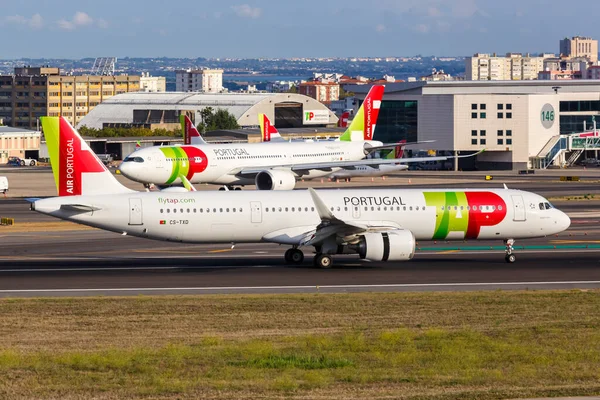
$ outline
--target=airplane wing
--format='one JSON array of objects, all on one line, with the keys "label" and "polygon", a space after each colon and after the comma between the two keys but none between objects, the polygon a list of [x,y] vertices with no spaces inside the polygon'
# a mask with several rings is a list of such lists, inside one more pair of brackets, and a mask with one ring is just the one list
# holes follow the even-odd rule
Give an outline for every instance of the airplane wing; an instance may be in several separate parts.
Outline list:
[{"label": "airplane wing", "polygon": [[382,231],[402,229],[397,223],[381,221],[376,223],[347,221],[337,218],[318,195],[314,189],[308,188],[309,192],[312,198],[321,221],[314,231],[307,233],[304,238],[299,244],[309,246],[319,245],[332,236],[344,238],[344,240],[350,239],[358,234],[374,231]]},{"label": "airplane wing", "polygon": [[347,221],[337,218],[313,189],[309,188],[309,192],[315,205],[315,208],[322,222],[317,226],[304,226],[294,227],[269,233],[264,236],[263,240],[270,242],[303,246],[317,246],[322,244],[331,237],[339,238],[343,241],[352,241],[357,239],[360,234],[368,232],[382,232],[402,229],[402,227],[395,223],[390,221]]},{"label": "airplane wing", "polygon": [[[263,171],[273,169],[291,170],[299,175],[307,174],[311,170],[332,171],[333,168],[340,168],[349,170],[353,170],[358,166],[368,166],[391,165],[410,163],[415,163],[427,161],[442,161],[456,158],[453,156],[437,156],[433,157],[418,157],[412,158],[390,159],[379,158],[375,159],[366,159],[355,161],[338,161],[314,163],[305,163],[289,165],[276,165],[260,167],[236,168],[230,171],[229,174],[233,175],[249,177],[254,176]],[[459,158],[473,157],[486,151],[482,150],[473,154],[457,156]]]},{"label": "airplane wing", "polygon": [[423,140],[425,141],[420,141],[401,143],[387,143],[380,146],[365,147],[365,151],[370,152],[368,153],[378,150],[383,149],[394,148],[398,146],[402,146],[403,147],[413,145],[429,143],[433,143],[436,141],[434,140]]}]

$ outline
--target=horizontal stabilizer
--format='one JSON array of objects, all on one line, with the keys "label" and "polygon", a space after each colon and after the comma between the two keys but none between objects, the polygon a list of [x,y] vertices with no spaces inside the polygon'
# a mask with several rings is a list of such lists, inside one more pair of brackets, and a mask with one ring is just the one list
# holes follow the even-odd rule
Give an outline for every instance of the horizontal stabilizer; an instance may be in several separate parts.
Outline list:
[{"label": "horizontal stabilizer", "polygon": [[60,206],[60,210],[81,213],[91,212],[100,210],[100,208],[88,205],[78,204],[64,204]]}]

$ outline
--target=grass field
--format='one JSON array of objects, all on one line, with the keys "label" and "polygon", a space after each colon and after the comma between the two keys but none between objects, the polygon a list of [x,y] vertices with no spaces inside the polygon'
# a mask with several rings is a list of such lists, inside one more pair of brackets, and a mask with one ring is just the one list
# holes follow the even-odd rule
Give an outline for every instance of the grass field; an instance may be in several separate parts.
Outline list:
[{"label": "grass field", "polygon": [[499,291],[472,293],[432,293],[163,297],[48,299],[0,299],[0,398],[21,399],[50,398],[70,399],[89,398],[107,399],[262,398],[339,399],[387,398],[434,399],[506,398],[600,394],[600,291],[520,292]]}]

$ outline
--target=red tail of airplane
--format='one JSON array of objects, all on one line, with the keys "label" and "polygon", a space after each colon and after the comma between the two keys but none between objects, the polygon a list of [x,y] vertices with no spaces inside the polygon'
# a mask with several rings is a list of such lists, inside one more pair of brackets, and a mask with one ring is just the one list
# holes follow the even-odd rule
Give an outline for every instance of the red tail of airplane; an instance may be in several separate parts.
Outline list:
[{"label": "red tail of airplane", "polygon": [[187,115],[180,115],[180,120],[182,128],[184,139],[184,144],[187,145],[194,144],[191,142],[200,143],[205,143],[201,136],[199,132],[190,119]]},{"label": "red tail of airplane", "polygon": [[348,121],[350,114],[347,110],[346,112],[343,112],[338,122],[338,127],[342,127],[346,128],[348,125]]}]

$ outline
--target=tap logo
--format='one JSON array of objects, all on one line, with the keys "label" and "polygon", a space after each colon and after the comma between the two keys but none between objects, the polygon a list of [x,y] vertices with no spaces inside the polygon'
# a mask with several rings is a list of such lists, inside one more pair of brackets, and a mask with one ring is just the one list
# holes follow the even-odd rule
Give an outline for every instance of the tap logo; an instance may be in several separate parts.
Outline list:
[{"label": "tap logo", "polygon": [[481,228],[485,226],[494,226],[503,221],[507,213],[506,204],[504,200],[497,194],[490,192],[425,192],[424,195],[427,206],[434,206],[436,209],[436,224],[434,234],[432,239],[445,239],[452,233],[462,233],[464,238],[475,239],[479,236]]},{"label": "tap logo", "polygon": [[176,147],[161,147],[160,149],[166,158],[167,162],[171,161],[172,168],[170,178],[164,183],[171,184],[181,175],[185,176],[189,180],[191,181],[194,175],[205,171],[208,166],[208,159],[205,153],[195,146],[180,146]]}]

